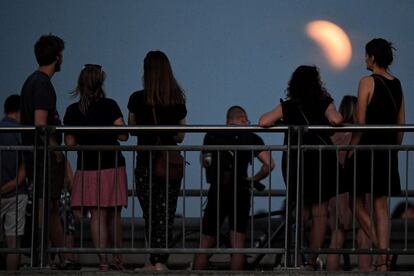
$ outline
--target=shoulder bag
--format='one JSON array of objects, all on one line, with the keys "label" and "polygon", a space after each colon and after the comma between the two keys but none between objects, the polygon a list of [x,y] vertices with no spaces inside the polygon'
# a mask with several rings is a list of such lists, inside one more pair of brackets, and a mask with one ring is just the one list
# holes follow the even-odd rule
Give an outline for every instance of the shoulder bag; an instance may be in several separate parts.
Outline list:
[{"label": "shoulder bag", "polygon": [[[167,181],[167,176],[169,181],[174,182],[180,181],[183,177],[184,171],[184,159],[180,152],[174,150],[166,151],[160,150],[162,151],[156,151],[153,155],[153,174],[155,178],[163,181]],[[154,121],[155,125],[158,125],[154,106],[152,109]],[[157,134],[157,140],[156,145],[161,145],[162,143],[160,138]]]}]

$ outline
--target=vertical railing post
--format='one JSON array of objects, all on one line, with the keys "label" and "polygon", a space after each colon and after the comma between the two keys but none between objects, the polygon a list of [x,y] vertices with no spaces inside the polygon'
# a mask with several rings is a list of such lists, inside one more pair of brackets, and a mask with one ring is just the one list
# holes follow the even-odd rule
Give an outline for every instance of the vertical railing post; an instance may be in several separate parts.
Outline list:
[{"label": "vertical railing post", "polygon": [[31,257],[30,266],[33,268],[39,265],[40,260],[38,252],[39,247],[40,247],[38,218],[40,210],[39,209],[39,194],[38,189],[40,189],[39,185],[42,185],[36,181],[37,177],[37,166],[39,150],[39,142],[40,142],[38,138],[41,131],[40,127],[36,127],[34,131],[33,138],[33,152],[26,155],[33,155],[33,160],[29,160],[34,162],[28,166],[33,167],[32,174],[33,172],[32,181],[33,179],[32,188],[32,226],[30,255]]},{"label": "vertical railing post", "polygon": [[297,153],[296,174],[296,194],[295,227],[294,260],[294,267],[299,267],[299,261],[301,249],[302,225],[302,180],[302,173],[303,167],[301,166],[302,162],[301,158],[302,156],[302,148],[301,150],[302,136],[304,131],[304,127],[297,127],[297,150],[296,155]]},{"label": "vertical railing post", "polygon": [[286,185],[285,212],[286,210],[285,216],[286,220],[285,227],[285,267],[291,267],[293,262],[292,256],[293,248],[292,230],[293,228],[292,207],[292,203],[290,199],[290,194],[291,190],[290,189],[289,184],[291,180],[290,175],[291,168],[290,163],[292,151],[291,150],[291,143],[293,128],[289,126],[287,134],[288,138],[287,151],[287,164],[286,183],[289,183]]},{"label": "vertical railing post", "polygon": [[49,211],[50,187],[50,170],[49,166],[51,165],[50,155],[48,147],[49,143],[50,133],[51,129],[47,126],[42,128],[43,136],[43,152],[40,153],[43,154],[43,169],[41,172],[43,175],[42,179],[43,181],[42,186],[43,190],[42,205],[42,210],[40,210],[42,213],[42,222],[40,250],[40,265],[42,268],[48,266],[48,251],[49,229],[49,217],[50,209]]}]

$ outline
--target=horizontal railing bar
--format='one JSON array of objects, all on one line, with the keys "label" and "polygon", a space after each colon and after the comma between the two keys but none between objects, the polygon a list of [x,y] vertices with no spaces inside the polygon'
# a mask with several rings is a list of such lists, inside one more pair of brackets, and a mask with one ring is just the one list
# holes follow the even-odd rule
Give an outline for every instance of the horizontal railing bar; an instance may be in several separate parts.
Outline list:
[{"label": "horizontal railing bar", "polygon": [[[169,132],[173,131],[188,132],[209,132],[213,131],[228,132],[240,131],[243,132],[285,132],[290,128],[297,129],[301,128],[308,131],[332,131],[339,132],[348,131],[352,132],[371,131],[395,131],[414,132],[414,124],[408,124],[404,125],[349,125],[337,127],[322,125],[281,125],[264,128],[257,125],[239,126],[231,125],[161,125],[153,126],[145,125],[123,126],[46,126],[44,127],[61,131],[127,131],[142,132],[165,131]],[[34,126],[15,126],[11,127],[0,127],[0,132],[14,132],[18,131],[23,132],[28,132],[33,131],[37,128]]]},{"label": "horizontal railing bar", "polygon": [[50,253],[112,253],[120,253],[131,254],[135,253],[140,254],[146,253],[159,254],[195,254],[199,253],[216,254],[231,254],[235,253],[248,254],[253,254],[264,253],[266,254],[283,253],[285,252],[284,248],[49,248],[48,251]]},{"label": "horizontal railing bar", "polygon": [[[285,197],[286,195],[286,190],[282,189],[273,189],[269,191],[269,190],[266,189],[262,191],[253,190],[253,195],[257,197],[269,197],[267,196],[276,197]],[[186,189],[185,191],[183,190],[180,191],[179,196],[194,197],[199,197],[200,195],[200,191],[199,189]],[[409,197],[414,197],[414,190],[402,190],[400,195],[392,196],[397,198],[400,197],[405,197],[406,195]],[[208,189],[204,189],[202,190],[201,191],[201,196],[203,196],[204,197],[208,195]],[[129,197],[134,196],[137,194],[132,191],[133,190],[128,190],[128,195]]]},{"label": "horizontal railing bar", "polygon": [[[254,150],[261,151],[265,150],[274,151],[286,151],[288,146],[282,145],[265,145],[261,146],[249,145],[204,145],[144,145],[137,146],[129,145],[87,145],[67,146],[61,145],[63,146],[49,146],[48,149],[52,151],[58,150],[73,151],[85,150],[86,151],[114,151],[112,150],[121,151],[150,151],[169,150],[192,151],[217,151],[232,150],[247,151]],[[304,150],[309,149],[314,150],[316,149],[337,150],[369,150],[373,149],[378,150],[403,150],[414,151],[414,145],[301,145],[300,148]],[[296,149],[299,147],[291,144],[291,149]],[[10,145],[6,148],[9,149]],[[38,148],[42,150],[42,147]]]},{"label": "horizontal railing bar", "polygon": [[[51,248],[47,250],[50,253],[78,253],[82,254],[89,253],[106,253],[145,254],[143,253],[161,254],[165,253],[170,254],[195,254],[199,253],[214,254],[230,254],[234,253],[247,254],[266,254],[285,253],[285,248]],[[314,251],[303,249],[300,252],[307,253],[336,254],[391,254],[410,255],[414,255],[414,249],[340,249],[321,249]]]},{"label": "horizontal railing bar", "polygon": [[129,145],[79,145],[75,146],[49,146],[48,149],[51,150],[65,150],[69,151],[88,150],[90,151],[95,150],[104,150],[134,151],[171,150],[194,151],[211,151],[236,150],[245,151],[258,150],[262,151],[265,150],[278,151],[287,150],[287,146],[283,145],[264,145],[260,146],[250,145],[190,145],[141,145],[137,146]]},{"label": "horizontal railing bar", "polygon": [[410,255],[414,255],[414,249],[378,249],[374,248],[370,249],[356,249],[358,248],[352,249],[336,249],[322,248],[315,251],[313,251],[306,249],[302,249],[301,252],[306,253],[310,253],[331,254],[369,254],[367,255],[374,254],[393,254]]}]

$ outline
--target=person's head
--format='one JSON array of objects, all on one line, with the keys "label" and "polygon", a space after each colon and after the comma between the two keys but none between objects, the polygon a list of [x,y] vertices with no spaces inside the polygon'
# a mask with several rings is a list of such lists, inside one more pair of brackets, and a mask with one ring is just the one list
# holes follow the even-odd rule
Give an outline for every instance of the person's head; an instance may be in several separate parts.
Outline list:
[{"label": "person's head", "polygon": [[15,120],[20,121],[20,95],[16,94],[13,94],[6,99],[4,103],[4,113],[6,117],[14,118]]},{"label": "person's head", "polygon": [[76,90],[72,93],[76,96],[79,95],[80,98],[79,103],[79,108],[82,113],[86,114],[90,103],[100,98],[104,98],[105,94],[103,90],[103,84],[106,77],[105,73],[102,69],[102,65],[90,64],[85,64],[79,76]]},{"label": "person's head", "polygon": [[339,111],[342,115],[344,119],[343,123],[348,123],[352,124],[356,122],[356,113],[357,97],[349,95],[347,95],[343,97],[339,107]]},{"label": "person's head", "polygon": [[304,103],[313,101],[324,98],[330,98],[329,94],[324,87],[320,77],[319,71],[317,67],[315,66],[302,65],[297,68],[293,73],[289,82],[286,92],[287,98]]},{"label": "person's head", "polygon": [[35,54],[37,62],[39,66],[46,66],[54,64],[54,71],[59,73],[63,60],[63,56],[62,52],[63,52],[65,46],[64,41],[60,38],[51,34],[47,35],[44,35],[39,38],[35,44],[34,49]]},{"label": "person's head", "polygon": [[226,119],[227,117],[227,124],[230,125],[247,125],[250,123],[246,112],[241,106],[235,106],[237,105],[230,107],[227,112]]},{"label": "person's head", "polygon": [[168,57],[162,51],[149,51],[144,60],[144,70],[143,83],[147,105],[148,104],[152,106],[157,105],[165,106],[185,103],[185,97],[183,91],[174,77]]},{"label": "person's head", "polygon": [[365,60],[366,60],[367,69],[372,71],[374,65],[378,66],[378,67],[386,69],[392,64],[393,60],[393,50],[396,50],[392,45],[392,43],[382,38],[375,38],[368,42],[365,47],[366,56]]}]

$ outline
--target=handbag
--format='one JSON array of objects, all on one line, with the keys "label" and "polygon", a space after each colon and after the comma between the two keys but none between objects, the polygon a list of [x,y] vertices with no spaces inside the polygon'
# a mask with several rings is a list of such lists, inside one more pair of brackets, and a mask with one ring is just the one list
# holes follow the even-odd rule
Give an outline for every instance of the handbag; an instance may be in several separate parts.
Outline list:
[{"label": "handbag", "polygon": [[[153,155],[153,176],[159,180],[163,181],[167,180],[173,182],[181,181],[183,177],[184,173],[184,158],[179,151],[171,150],[173,151],[167,151],[164,150],[160,151],[156,151]],[[152,109],[154,122],[156,125],[158,124],[154,107]],[[161,140],[159,136],[157,136],[157,140],[156,145],[162,145]]]}]

